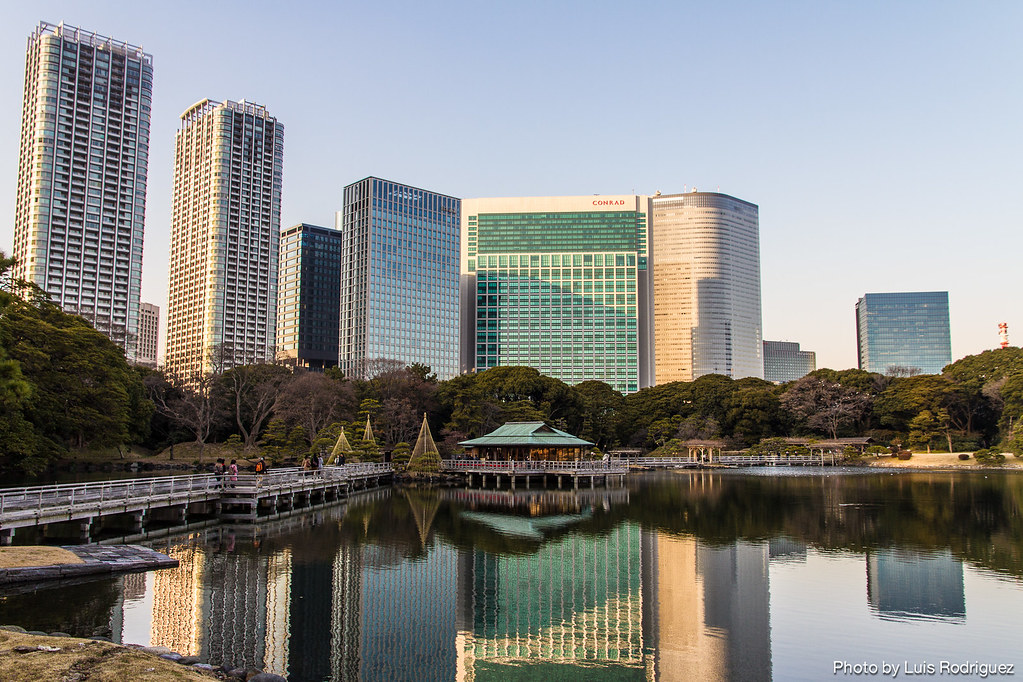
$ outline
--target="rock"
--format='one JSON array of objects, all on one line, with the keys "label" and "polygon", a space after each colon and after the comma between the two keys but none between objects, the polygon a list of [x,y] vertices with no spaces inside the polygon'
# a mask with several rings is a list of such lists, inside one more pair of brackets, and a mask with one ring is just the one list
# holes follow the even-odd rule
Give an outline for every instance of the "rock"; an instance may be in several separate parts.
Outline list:
[{"label": "rock", "polygon": [[246,670],[243,668],[233,668],[235,669],[225,670],[225,674],[229,678],[241,680],[246,680]]},{"label": "rock", "polygon": [[55,637],[73,637],[70,634],[62,632],[53,632],[48,636]]},{"label": "rock", "polygon": [[196,663],[189,666],[194,669],[199,671],[205,674],[215,674],[218,669],[217,667],[206,663]]},{"label": "rock", "polygon": [[99,635],[95,635],[88,638],[91,640],[112,643],[111,639],[107,637]]},{"label": "rock", "polygon": [[33,646],[25,645],[21,645],[19,646],[15,646],[12,650],[18,653],[25,653],[38,651],[37,647]]},{"label": "rock", "polygon": [[27,631],[27,634],[41,636],[49,636],[48,633],[42,631],[36,630]]},{"label": "rock", "polygon": [[158,656],[163,659],[168,660],[175,662],[180,662],[183,657],[180,654],[173,652],[169,653],[161,654]]},{"label": "rock", "polygon": [[140,649],[147,653],[159,655],[164,654],[168,654],[173,653],[171,649],[167,647],[161,646],[144,646]]},{"label": "rock", "polygon": [[183,656],[178,661],[179,664],[191,666],[201,662],[201,659],[197,656]]},{"label": "rock", "polygon": [[249,678],[247,682],[287,682],[287,679],[279,675],[265,672],[262,672]]},{"label": "rock", "polygon": [[19,626],[13,625],[3,625],[5,626],[0,626],[0,630],[2,630],[19,633],[26,633],[27,631],[23,628]]}]

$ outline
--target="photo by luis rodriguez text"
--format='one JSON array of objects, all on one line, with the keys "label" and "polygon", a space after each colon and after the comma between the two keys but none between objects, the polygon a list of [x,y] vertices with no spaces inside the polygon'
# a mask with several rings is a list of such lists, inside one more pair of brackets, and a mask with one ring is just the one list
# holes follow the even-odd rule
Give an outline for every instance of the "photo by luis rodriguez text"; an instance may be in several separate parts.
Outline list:
[{"label": "photo by luis rodriguez text", "polygon": [[1015,664],[974,661],[884,661],[879,662],[859,661],[837,661],[833,662],[833,676],[840,676],[884,677],[892,679],[917,676],[937,677],[937,676],[973,679],[985,679],[995,677],[1008,677],[1015,676]]}]

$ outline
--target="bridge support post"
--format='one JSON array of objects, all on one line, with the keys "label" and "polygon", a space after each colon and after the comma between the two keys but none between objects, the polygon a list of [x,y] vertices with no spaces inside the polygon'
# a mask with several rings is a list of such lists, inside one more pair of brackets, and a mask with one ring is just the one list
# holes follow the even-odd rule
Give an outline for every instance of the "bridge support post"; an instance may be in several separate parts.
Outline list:
[{"label": "bridge support post", "polygon": [[79,534],[79,540],[84,543],[88,543],[90,539],[90,533],[93,519],[91,518],[81,519],[78,524]]},{"label": "bridge support post", "polygon": [[6,529],[0,530],[0,546],[9,546],[12,544],[14,535],[16,529],[10,528]]},{"label": "bridge support post", "polygon": [[562,490],[563,484],[563,476],[560,474],[556,474],[557,482],[559,491],[561,488]]},{"label": "bridge support post", "polygon": [[530,488],[530,476],[526,475],[525,479],[526,489],[529,490]]},{"label": "bridge support post", "polygon": [[516,488],[516,477],[513,473],[510,478],[511,478],[511,489],[514,491]]},{"label": "bridge support post", "polygon": [[496,474],[495,490],[496,489],[500,489],[501,481],[501,476],[500,474]]}]

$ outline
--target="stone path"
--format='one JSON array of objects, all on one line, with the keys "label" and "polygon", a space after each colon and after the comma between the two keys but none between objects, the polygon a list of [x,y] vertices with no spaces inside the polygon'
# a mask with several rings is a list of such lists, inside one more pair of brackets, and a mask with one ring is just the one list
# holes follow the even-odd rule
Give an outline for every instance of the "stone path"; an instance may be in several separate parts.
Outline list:
[{"label": "stone path", "polygon": [[108,574],[173,567],[178,567],[179,561],[149,548],[137,545],[105,545],[92,544],[62,547],[83,559],[83,563],[0,569],[0,585],[61,579],[89,575]]}]

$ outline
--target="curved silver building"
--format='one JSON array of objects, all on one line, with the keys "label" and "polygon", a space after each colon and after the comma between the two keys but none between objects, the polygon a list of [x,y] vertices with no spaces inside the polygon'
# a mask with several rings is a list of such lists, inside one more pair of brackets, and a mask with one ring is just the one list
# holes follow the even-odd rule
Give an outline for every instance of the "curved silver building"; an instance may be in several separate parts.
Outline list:
[{"label": "curved silver building", "polygon": [[655,195],[652,199],[652,246],[656,384],[678,381],[691,381],[703,375],[714,373],[736,378],[763,377],[763,356],[760,284],[758,206],[724,194],[695,191],[683,194]]}]

